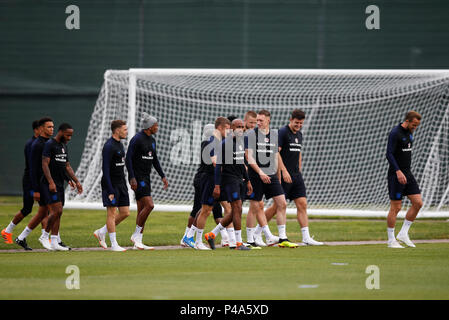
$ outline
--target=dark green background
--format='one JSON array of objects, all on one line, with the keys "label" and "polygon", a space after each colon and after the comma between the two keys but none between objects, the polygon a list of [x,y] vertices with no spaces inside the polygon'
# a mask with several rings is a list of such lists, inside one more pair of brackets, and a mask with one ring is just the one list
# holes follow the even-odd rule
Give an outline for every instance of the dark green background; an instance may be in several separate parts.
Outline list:
[{"label": "dark green background", "polygon": [[[106,69],[125,69],[138,67],[157,68],[376,68],[432,69],[449,68],[449,21],[447,17],[449,6],[448,0],[366,1],[361,0],[247,1],[218,0],[214,1],[163,0],[155,1],[30,1],[0,1],[0,133],[1,139],[0,194],[20,194],[24,143],[31,135],[31,121],[44,115],[49,115],[55,119],[56,126],[63,121],[69,121],[75,128],[75,135],[69,145],[72,164],[75,169],[80,160],[89,121]],[[70,3],[80,7],[81,30],[67,30],[64,25],[67,15],[64,10]],[[365,25],[365,7],[375,3],[380,9],[380,30],[366,30]]]}]

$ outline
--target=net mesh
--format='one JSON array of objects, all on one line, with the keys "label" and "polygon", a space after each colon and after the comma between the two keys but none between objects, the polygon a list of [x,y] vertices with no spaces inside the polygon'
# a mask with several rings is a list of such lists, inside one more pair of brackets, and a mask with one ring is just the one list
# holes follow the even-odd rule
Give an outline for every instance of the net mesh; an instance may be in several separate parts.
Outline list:
[{"label": "net mesh", "polygon": [[[156,70],[107,71],[90,123],[81,162],[76,172],[85,190],[81,196],[67,189],[67,200],[101,203],[101,151],[104,143],[110,136],[110,122],[116,119],[128,120],[130,112],[135,114],[135,131],[141,130],[141,120],[144,112],[156,117],[159,122],[159,130],[155,137],[158,147],[158,156],[170,184],[168,190],[163,190],[161,181],[153,169],[152,176],[152,194],[156,204],[191,204],[193,199],[192,180],[199,162],[202,127],[208,123],[213,123],[216,117],[233,115],[242,118],[248,110],[268,109],[271,113],[271,127],[276,129],[287,124],[292,110],[298,107],[306,112],[306,118],[302,131],[304,138],[302,151],[303,163],[303,175],[307,189],[309,207],[313,208],[386,210],[388,205],[386,145],[390,130],[402,121],[407,111],[416,110],[424,116],[414,136],[412,170],[421,188],[425,208],[433,210],[447,209],[449,202],[449,71],[400,71],[250,70]],[[135,89],[135,109],[129,106],[129,88]],[[135,83],[130,83],[130,74],[135,75]],[[136,132],[129,132],[130,139]],[[403,202],[408,207],[408,199]]]}]

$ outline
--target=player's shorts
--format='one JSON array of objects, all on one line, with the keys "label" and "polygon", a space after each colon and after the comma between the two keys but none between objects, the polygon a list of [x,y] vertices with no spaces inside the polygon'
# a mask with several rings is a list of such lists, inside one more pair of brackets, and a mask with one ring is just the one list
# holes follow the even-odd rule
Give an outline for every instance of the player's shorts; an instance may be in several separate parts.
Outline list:
[{"label": "player's shorts", "polygon": [[259,176],[250,176],[250,180],[253,188],[254,197],[250,200],[261,201],[264,195],[267,200],[273,197],[284,194],[284,190],[283,190],[278,178],[277,175],[270,175],[271,182],[269,184],[263,183]]},{"label": "player's shorts", "polygon": [[306,189],[303,178],[301,173],[298,174],[300,175],[296,175],[292,176],[291,175],[292,183],[287,183],[283,180],[281,184],[284,191],[287,200],[293,200],[302,197],[306,197]]},{"label": "player's shorts", "polygon": [[245,194],[246,188],[244,188],[244,182],[234,181],[232,182],[226,183],[221,185],[220,189],[221,193],[220,196],[220,200],[224,201],[233,202],[238,200],[242,200],[245,198]]},{"label": "player's shorts", "polygon": [[56,203],[61,202],[63,207],[65,202],[64,189],[62,186],[56,186],[57,191],[52,193],[49,189],[49,185],[45,182],[41,182],[41,186],[40,191],[41,201],[39,202],[40,206],[42,201],[45,205],[48,205]]},{"label": "player's shorts", "polygon": [[139,179],[136,178],[137,184],[137,189],[134,191],[136,200],[140,200],[142,198],[146,196],[151,196],[151,182],[149,178]]},{"label": "player's shorts", "polygon": [[[194,186],[194,201],[192,210],[190,214],[191,217],[195,218],[196,215],[201,208],[202,204],[202,187],[202,182],[205,175],[204,173],[199,173],[195,174],[193,186]],[[212,212],[213,212],[214,219],[218,219],[223,217],[222,208],[219,202],[218,201],[214,201],[213,206]]]},{"label": "player's shorts", "polygon": [[114,199],[111,201],[109,198],[109,193],[107,189],[102,186],[102,196],[103,206],[106,207],[125,207],[130,205],[128,190],[126,183],[120,183],[122,184],[113,185],[114,193]]},{"label": "player's shorts", "polygon": [[23,206],[21,210],[20,211],[24,217],[31,213],[34,202],[33,196],[34,194],[31,187],[30,183],[24,179],[22,180],[23,194]]},{"label": "player's shorts", "polygon": [[392,174],[388,175],[388,184],[389,196],[390,200],[402,200],[404,196],[416,194],[420,194],[421,192],[417,183],[414,177],[411,173],[404,173],[405,177],[406,175],[407,182],[405,185],[401,184],[398,180],[396,174]]},{"label": "player's shorts", "polygon": [[213,191],[215,187],[215,185],[214,176],[209,174],[204,174],[202,178],[201,189],[201,203],[202,205],[206,205],[213,206],[215,200],[213,196]]}]

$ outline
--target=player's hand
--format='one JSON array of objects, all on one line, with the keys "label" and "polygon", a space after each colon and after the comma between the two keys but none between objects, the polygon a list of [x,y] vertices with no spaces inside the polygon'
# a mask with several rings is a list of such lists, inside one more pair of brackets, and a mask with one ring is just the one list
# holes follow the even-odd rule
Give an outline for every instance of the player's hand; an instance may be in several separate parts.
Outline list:
[{"label": "player's hand", "polygon": [[83,188],[81,184],[79,183],[81,182],[76,182],[76,187],[79,195],[80,194],[83,192]]},{"label": "player's hand", "polygon": [[219,185],[215,185],[213,192],[213,196],[216,200],[217,199],[220,197],[221,190],[220,192],[220,187]]},{"label": "player's hand", "polygon": [[248,196],[252,194],[253,193],[253,189],[252,185],[250,181],[248,181],[247,184],[247,194]]},{"label": "player's hand", "polygon": [[262,172],[260,173],[260,177],[263,182],[263,183],[267,184],[271,183],[271,181],[270,177]]},{"label": "player's hand", "polygon": [[73,181],[71,180],[69,180],[68,183],[70,186],[73,191],[76,187]]},{"label": "player's hand", "polygon": [[282,173],[283,180],[287,183],[290,183],[288,184],[292,183],[292,181],[291,177],[288,172],[287,170],[283,170]]},{"label": "player's hand", "polygon": [[165,191],[168,187],[168,181],[165,176],[163,179],[162,177],[162,181],[164,185],[163,188]]},{"label": "player's hand", "polygon": [[56,193],[57,191],[57,189],[55,184],[53,181],[49,183],[49,191],[53,193]]},{"label": "player's hand", "polygon": [[40,201],[40,193],[38,192],[34,192],[33,195],[33,199],[36,201]]},{"label": "player's hand", "polygon": [[130,181],[130,183],[131,189],[135,191],[137,188],[137,182],[135,178],[132,178]]},{"label": "player's hand", "polygon": [[398,170],[397,172],[396,170],[397,178],[399,182],[400,183],[404,185],[407,183],[407,180],[404,174],[403,174],[401,170]]},{"label": "player's hand", "polygon": [[109,194],[108,197],[111,202],[112,202],[114,198],[114,194]]}]

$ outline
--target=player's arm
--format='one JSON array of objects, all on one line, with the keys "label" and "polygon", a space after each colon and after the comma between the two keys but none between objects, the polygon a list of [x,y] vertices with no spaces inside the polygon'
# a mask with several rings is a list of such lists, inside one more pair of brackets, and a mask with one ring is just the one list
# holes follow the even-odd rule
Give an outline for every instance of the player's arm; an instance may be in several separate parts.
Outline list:
[{"label": "player's arm", "polygon": [[125,159],[125,164],[127,168],[128,174],[128,179],[132,190],[136,190],[137,188],[137,182],[135,178],[135,174],[134,172],[132,160],[137,149],[137,145],[135,137],[133,137],[130,142],[128,148]]},{"label": "player's arm", "polygon": [[57,191],[56,188],[56,186],[52,177],[51,174],[49,167],[50,159],[49,157],[43,155],[42,158],[42,167],[43,173],[49,185],[49,190],[54,193]]},{"label": "player's arm", "polygon": [[[217,148],[218,150],[218,154],[216,155],[213,153],[215,149],[211,150],[211,159],[215,167],[214,168],[214,182],[215,186],[213,192],[213,198],[218,199],[220,195],[221,191],[220,189],[222,172],[222,168],[223,156],[222,158],[224,147],[225,149],[225,145],[224,141],[222,141],[221,146],[221,148]],[[217,158],[222,160],[222,161],[217,162]]]},{"label": "player's arm", "polygon": [[111,145],[107,144],[103,147],[102,154],[102,170],[104,179],[105,179],[108,196],[111,202],[114,198],[114,189],[113,189],[111,177],[110,170],[112,159]]},{"label": "player's arm", "polygon": [[[288,171],[283,162],[280,152],[282,149],[283,148],[279,147],[278,158],[277,156],[278,166],[278,172],[282,173],[282,177],[285,182],[288,183],[292,183],[291,177]],[[281,181],[281,177],[279,177],[279,181]]]},{"label": "player's arm", "polygon": [[81,184],[77,178],[72,167],[71,166],[69,161],[67,161],[66,164],[66,171],[68,174],[71,180],[73,180],[75,183],[75,185],[79,194],[81,194],[83,191],[82,185]]},{"label": "player's arm", "polygon": [[167,189],[168,187],[168,181],[163,171],[157,156],[156,148],[153,149],[154,153],[153,160],[152,162],[153,166],[161,178],[164,185],[164,187],[162,188]]},{"label": "player's arm", "polygon": [[302,155],[300,152],[299,157],[299,171],[302,172]]},{"label": "player's arm", "polygon": [[39,185],[39,178],[38,176],[40,159],[41,155],[41,149],[38,145],[33,143],[30,154],[30,167],[29,165],[30,171],[31,181],[33,192],[33,196],[34,200],[38,201],[40,200]]},{"label": "player's arm", "polygon": [[402,184],[406,184],[407,182],[405,175],[404,175],[400,169],[398,164],[394,156],[394,151],[396,150],[397,146],[397,135],[395,132],[391,132],[389,135],[386,155],[387,159],[390,164],[394,169],[396,173],[398,181]]},{"label": "player's arm", "polygon": [[243,175],[244,181],[247,185],[247,195],[251,195],[253,192],[252,184],[251,183],[248,174],[246,165],[242,165],[244,166]]},{"label": "player's arm", "polygon": [[263,172],[257,164],[253,156],[253,149],[249,149],[249,148],[245,150],[245,156],[249,166],[257,173],[258,173],[261,179],[264,183],[270,183],[271,181],[270,177]]}]

